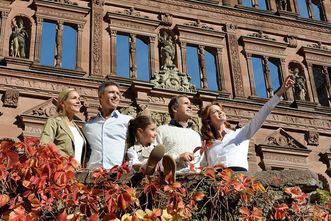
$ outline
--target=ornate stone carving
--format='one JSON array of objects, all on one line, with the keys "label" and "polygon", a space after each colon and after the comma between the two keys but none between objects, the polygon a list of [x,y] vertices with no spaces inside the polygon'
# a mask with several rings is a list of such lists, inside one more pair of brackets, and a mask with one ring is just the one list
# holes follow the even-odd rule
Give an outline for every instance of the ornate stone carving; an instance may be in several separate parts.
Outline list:
[{"label": "ornate stone carving", "polygon": [[50,1],[62,4],[75,5],[79,5],[75,2],[73,2],[69,0],[48,0]]},{"label": "ornate stone carving", "polygon": [[276,41],[276,39],[274,38],[269,37],[268,35],[264,34],[262,30],[259,30],[258,33],[255,33],[249,34],[246,36],[253,37],[263,39],[269,40],[272,41]]},{"label": "ornate stone carving", "polygon": [[93,72],[92,70],[93,75],[102,75],[102,34],[103,30],[102,27],[103,19],[103,15],[102,10],[98,11],[94,11],[93,16],[93,29],[92,27],[93,32],[92,45],[93,45],[92,50]]},{"label": "ornate stone carving", "polygon": [[235,95],[238,96],[244,96],[243,82],[241,72],[241,67],[239,57],[238,43],[236,35],[231,33],[228,33],[228,44],[230,56],[231,70],[231,72],[235,89]]},{"label": "ornate stone carving", "polygon": [[287,11],[287,0],[276,0],[277,6],[277,10],[280,11]]},{"label": "ornate stone carving", "polygon": [[185,25],[196,27],[204,29],[213,30],[214,30],[214,28],[209,26],[206,24],[202,24],[200,20],[198,18],[198,20],[193,22],[184,24]]},{"label": "ornate stone carving", "polygon": [[173,23],[173,15],[169,13],[165,13],[161,12],[159,16],[159,20],[160,20],[162,25],[164,25],[171,26]]},{"label": "ornate stone carving", "polygon": [[105,0],[92,0],[93,5],[100,7],[103,7],[105,3]]},{"label": "ornate stone carving", "polygon": [[297,36],[293,35],[288,35],[287,37],[286,35],[285,41],[287,42],[289,47],[296,48],[298,44],[297,43]]},{"label": "ornate stone carving", "polygon": [[152,117],[155,121],[157,126],[163,125],[169,123],[170,121],[170,115],[167,113],[156,112],[152,111],[151,114]]},{"label": "ornate stone carving", "polygon": [[324,50],[331,51],[331,49],[330,49],[327,47],[323,45],[322,44],[321,42],[317,42],[317,43],[307,45],[308,48],[315,48]]},{"label": "ornate stone carving", "polygon": [[175,49],[175,44],[172,36],[170,32],[164,31],[160,34],[159,38],[161,57],[161,65],[162,63],[161,69],[171,69],[175,68],[174,62],[176,52]]},{"label": "ornate stone carving", "polygon": [[19,91],[14,89],[9,89],[5,91],[4,100],[4,101],[3,105],[7,107],[11,107],[16,108],[18,103],[19,95]]},{"label": "ornate stone carving", "polygon": [[28,20],[23,17],[19,16],[17,16],[12,20],[11,24],[12,32],[10,36],[10,56],[15,57],[24,58],[28,58],[28,54],[30,37],[29,32],[30,26]]},{"label": "ornate stone carving", "polygon": [[235,32],[237,29],[237,25],[229,23],[227,23],[225,27],[227,33],[228,32]]},{"label": "ornate stone carving", "polygon": [[137,112],[138,112],[136,107],[131,105],[127,107],[123,107],[119,109],[121,110],[118,110],[123,114],[131,116],[134,118],[137,116]]},{"label": "ornate stone carving", "polygon": [[306,136],[307,144],[309,145],[318,146],[319,144],[319,133],[315,131],[307,131]]},{"label": "ornate stone carving", "polygon": [[150,18],[147,16],[142,16],[141,13],[136,11],[134,7],[129,8],[131,9],[127,9],[123,11],[117,11],[116,13],[128,15],[133,16],[146,18]]},{"label": "ornate stone carving", "polygon": [[299,62],[295,61],[296,62],[290,62],[289,65],[289,72],[292,74],[295,81],[294,90],[294,95],[296,100],[304,101],[306,100],[307,92],[307,87],[306,80],[304,75],[304,71],[302,67]]},{"label": "ornate stone carving", "polygon": [[55,116],[57,114],[56,110],[56,106],[51,106],[47,107],[43,107],[45,108],[40,107],[36,109],[33,109],[32,111],[32,115],[42,117],[48,117]]}]

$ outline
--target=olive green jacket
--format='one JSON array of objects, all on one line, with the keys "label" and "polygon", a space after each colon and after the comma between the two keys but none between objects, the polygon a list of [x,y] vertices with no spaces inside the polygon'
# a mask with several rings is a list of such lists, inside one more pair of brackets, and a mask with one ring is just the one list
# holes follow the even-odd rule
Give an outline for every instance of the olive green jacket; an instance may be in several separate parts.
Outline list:
[{"label": "olive green jacket", "polygon": [[[64,120],[65,119],[61,116],[57,116],[53,117],[50,117],[47,121],[43,131],[41,135],[40,142],[40,144],[44,145],[46,144],[53,143],[59,148],[60,152],[61,155],[68,156],[74,156],[74,138],[72,133],[69,127]],[[82,153],[82,157],[81,162],[83,166],[85,162],[86,152],[86,141],[84,136],[79,127],[75,124],[75,126],[84,140],[84,144]]]}]

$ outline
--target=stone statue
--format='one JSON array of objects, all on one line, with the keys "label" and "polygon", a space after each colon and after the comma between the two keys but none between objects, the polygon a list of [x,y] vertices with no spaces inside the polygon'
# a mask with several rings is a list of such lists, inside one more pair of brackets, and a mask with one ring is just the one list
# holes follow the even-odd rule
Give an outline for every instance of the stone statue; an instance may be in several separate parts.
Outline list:
[{"label": "stone statue", "polygon": [[295,80],[295,85],[294,90],[295,88],[295,94],[296,98],[303,101],[306,100],[306,82],[305,78],[301,75],[299,73],[299,69],[297,68],[295,68],[293,72],[293,73]]},{"label": "stone statue", "polygon": [[172,37],[165,31],[160,35],[161,51],[161,58],[162,64],[161,69],[170,69],[174,67],[173,61],[175,57],[175,46],[172,40]]},{"label": "stone statue", "polygon": [[24,26],[24,22],[22,18],[20,17],[16,18],[15,17],[12,21],[12,33],[10,37],[10,56],[22,58],[26,58],[26,49],[28,38],[29,37],[27,32]]},{"label": "stone statue", "polygon": [[278,10],[285,11],[287,11],[287,0],[277,0],[277,6]]}]

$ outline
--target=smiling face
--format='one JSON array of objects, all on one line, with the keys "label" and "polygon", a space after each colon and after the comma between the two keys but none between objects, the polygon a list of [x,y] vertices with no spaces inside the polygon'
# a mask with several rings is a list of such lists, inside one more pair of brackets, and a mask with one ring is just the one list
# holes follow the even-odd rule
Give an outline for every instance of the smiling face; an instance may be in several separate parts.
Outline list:
[{"label": "smiling face", "polygon": [[178,104],[173,106],[174,118],[178,121],[186,121],[192,118],[192,108],[190,100],[186,97],[179,97],[178,100]]},{"label": "smiling face", "polygon": [[223,108],[218,105],[212,105],[211,107],[210,105],[209,116],[210,121],[211,125],[215,128],[218,128],[218,126],[225,123],[227,119],[225,112],[221,109]]},{"label": "smiling face", "polygon": [[118,87],[114,85],[110,85],[105,88],[104,93],[101,94],[99,100],[100,98],[100,103],[102,107],[102,109],[106,110],[110,110],[112,111],[116,109],[119,104],[121,95]]},{"label": "smiling face", "polygon": [[153,143],[155,141],[156,135],[156,124],[154,123],[150,123],[145,129],[139,128],[137,130],[137,138],[140,144],[144,145],[142,146],[147,146],[149,144]]},{"label": "smiling face", "polygon": [[80,111],[81,106],[80,97],[77,91],[71,91],[68,96],[66,100],[61,103],[62,108],[65,115],[73,115],[79,113]]}]

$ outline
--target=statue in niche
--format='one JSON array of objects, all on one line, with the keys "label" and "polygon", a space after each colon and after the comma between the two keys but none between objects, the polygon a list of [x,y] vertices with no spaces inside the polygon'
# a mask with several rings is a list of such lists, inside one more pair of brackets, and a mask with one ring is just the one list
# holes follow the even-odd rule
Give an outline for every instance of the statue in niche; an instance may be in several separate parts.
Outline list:
[{"label": "statue in niche", "polygon": [[15,17],[12,21],[12,33],[10,37],[10,56],[22,58],[26,58],[26,49],[28,38],[28,33],[25,28],[23,19],[20,17],[16,18]]},{"label": "statue in niche", "polygon": [[295,68],[293,72],[293,75],[295,79],[295,85],[294,90],[295,88],[295,94],[296,98],[303,101],[306,100],[306,82],[305,78],[301,75],[299,73],[299,69],[297,68]]},{"label": "statue in niche", "polygon": [[278,10],[285,11],[287,11],[287,0],[277,0],[277,6]]},{"label": "statue in niche", "polygon": [[160,35],[161,51],[161,58],[162,64],[161,69],[172,69],[174,66],[173,61],[175,57],[175,46],[172,40],[172,36],[165,31]]}]

